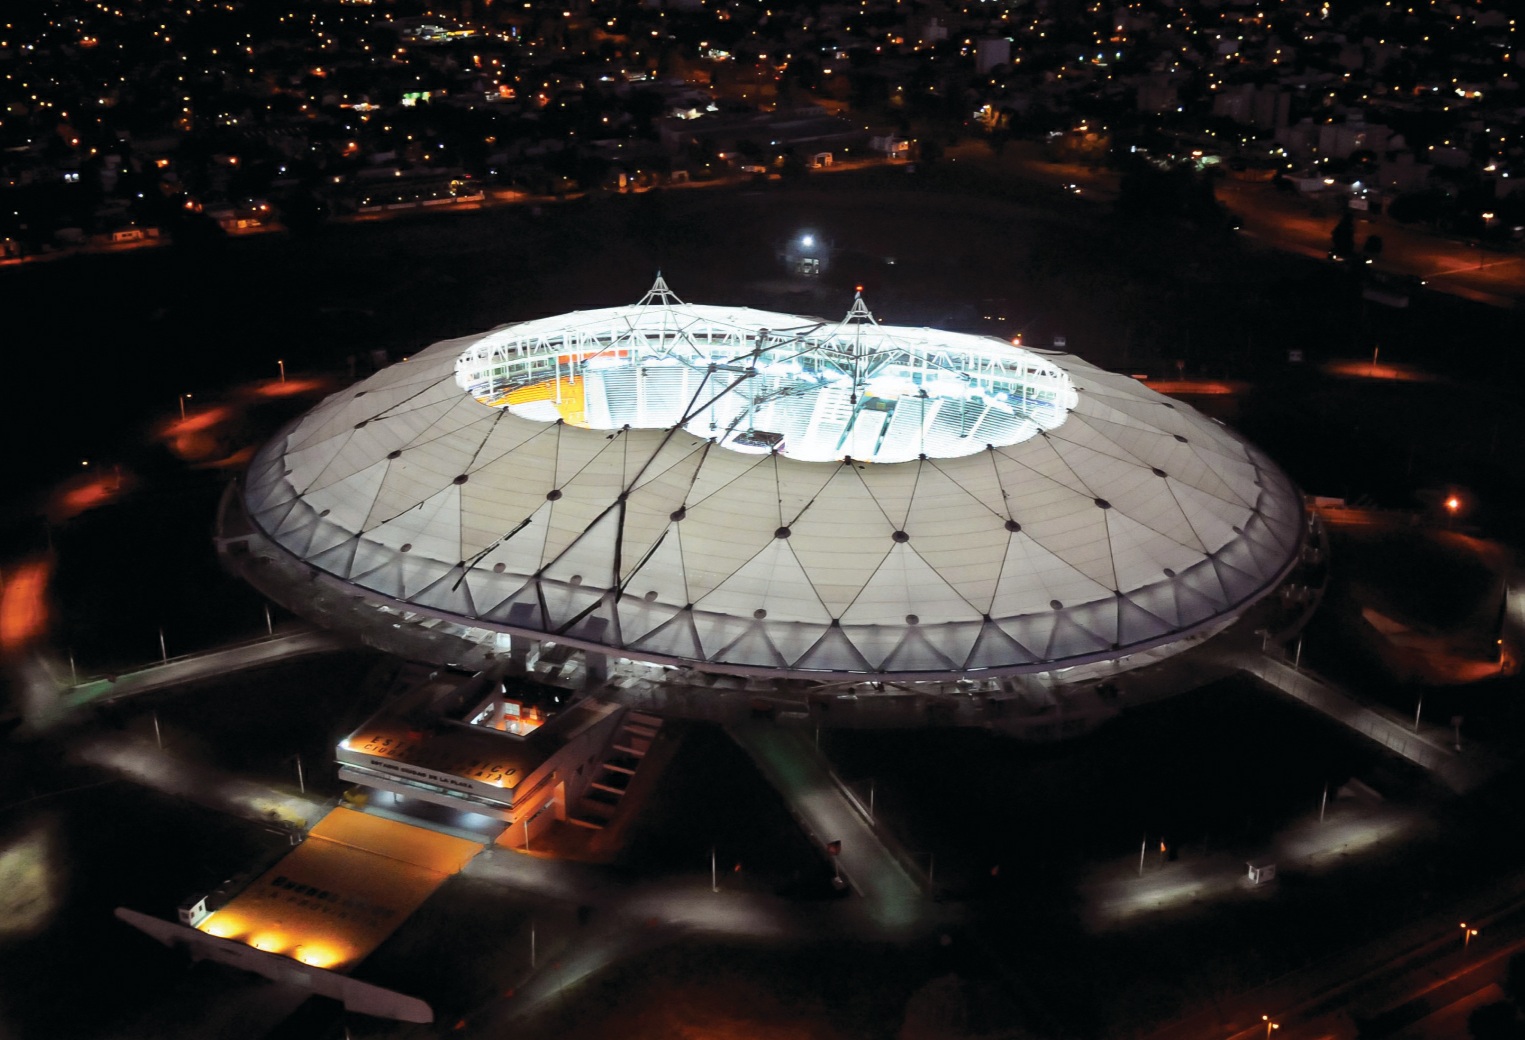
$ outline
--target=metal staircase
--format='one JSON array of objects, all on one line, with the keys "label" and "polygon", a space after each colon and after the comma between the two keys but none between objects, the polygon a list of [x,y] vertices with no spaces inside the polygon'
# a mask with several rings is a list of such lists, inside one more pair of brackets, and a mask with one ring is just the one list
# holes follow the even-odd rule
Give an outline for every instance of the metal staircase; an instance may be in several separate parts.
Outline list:
[{"label": "metal staircase", "polygon": [[593,830],[602,830],[612,821],[630,784],[662,726],[662,720],[658,717],[631,710],[626,712],[605,751],[594,779],[588,786],[575,811],[568,814],[568,823]]}]

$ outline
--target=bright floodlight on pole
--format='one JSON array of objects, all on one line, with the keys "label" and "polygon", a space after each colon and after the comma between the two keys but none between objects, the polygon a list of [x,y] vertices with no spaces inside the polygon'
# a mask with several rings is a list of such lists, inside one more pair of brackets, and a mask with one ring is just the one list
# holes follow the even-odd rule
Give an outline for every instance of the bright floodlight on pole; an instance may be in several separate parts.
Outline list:
[{"label": "bright floodlight on pole", "polygon": [[806,249],[814,249],[815,241],[813,234],[806,232],[801,237],[801,245]]}]

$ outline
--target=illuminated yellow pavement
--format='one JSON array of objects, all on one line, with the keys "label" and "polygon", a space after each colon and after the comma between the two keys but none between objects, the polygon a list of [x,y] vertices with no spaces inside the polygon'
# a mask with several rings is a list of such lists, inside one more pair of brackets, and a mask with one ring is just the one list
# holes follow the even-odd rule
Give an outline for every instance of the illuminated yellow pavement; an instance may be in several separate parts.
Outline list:
[{"label": "illuminated yellow pavement", "polygon": [[347,972],[374,950],[444,882],[483,848],[478,843],[338,807],[313,828],[306,841],[198,926],[203,931],[324,968]]}]

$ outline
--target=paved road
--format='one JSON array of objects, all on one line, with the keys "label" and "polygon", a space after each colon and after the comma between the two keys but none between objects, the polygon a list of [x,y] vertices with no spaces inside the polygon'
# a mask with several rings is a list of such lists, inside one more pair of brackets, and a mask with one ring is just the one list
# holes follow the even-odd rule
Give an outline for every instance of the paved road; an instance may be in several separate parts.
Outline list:
[{"label": "paved road", "polygon": [[[1375,265],[1376,269],[1425,279],[1431,288],[1496,306],[1515,306],[1525,297],[1525,253],[1482,249],[1468,241],[1442,237],[1386,218],[1355,213],[1357,243],[1374,233],[1381,237],[1384,247]],[[1340,199],[1284,193],[1267,184],[1226,180],[1218,183],[1217,197],[1242,218],[1245,232],[1279,249],[1318,258],[1327,258],[1333,228],[1340,218]]]},{"label": "paved road", "polygon": [[[1349,950],[1254,989],[1214,1002],[1212,1006],[1142,1034],[1145,1040],[1218,1040],[1264,1036],[1263,1014],[1280,1024],[1279,1036],[1288,1040],[1317,1037],[1323,1040],[1378,1040],[1405,1034],[1425,1017],[1501,978],[1509,957],[1525,948],[1525,877],[1517,877],[1460,906],[1407,925],[1363,947]],[[1462,918],[1479,926],[1480,936],[1464,948],[1457,925]]]},{"label": "paved road", "polygon": [[[1356,212],[1358,244],[1374,232],[1382,238],[1384,247],[1375,269],[1425,279],[1429,288],[1496,306],[1512,307],[1525,301],[1525,251],[1481,249],[1473,242],[1432,234],[1419,227]],[[1278,191],[1272,184],[1222,178],[1215,183],[1216,197],[1242,219],[1244,234],[1276,249],[1320,259],[1327,259],[1333,228],[1340,218],[1343,201],[1335,195],[1307,195]],[[1011,142],[998,158],[982,140],[969,140],[947,150],[951,161],[967,163],[1051,188],[1057,198],[1069,184],[1080,188],[1080,197],[1108,205],[1117,198],[1119,177],[1116,171],[1048,160],[1037,142]]]}]

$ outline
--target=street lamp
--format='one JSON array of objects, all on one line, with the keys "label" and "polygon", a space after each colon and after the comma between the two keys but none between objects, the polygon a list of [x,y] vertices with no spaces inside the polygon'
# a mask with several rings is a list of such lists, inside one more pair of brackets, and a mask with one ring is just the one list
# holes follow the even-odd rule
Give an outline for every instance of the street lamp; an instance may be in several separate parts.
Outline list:
[{"label": "street lamp", "polygon": [[278,359],[277,363],[279,368],[280,378],[281,383],[286,383],[286,376],[283,359]]},{"label": "street lamp", "polygon": [[1279,1023],[1274,1022],[1266,1015],[1262,1015],[1262,1019],[1266,1025],[1266,1037],[1269,1038],[1274,1030],[1279,1029]]},{"label": "street lamp", "polygon": [[1490,211],[1481,213],[1483,224],[1483,234],[1479,235],[1478,243],[1479,257],[1478,269],[1481,270],[1485,268],[1486,264],[1484,250],[1484,238],[1488,229],[1490,228],[1495,218],[1495,213]]},{"label": "street lamp", "polygon": [[1458,512],[1462,502],[1454,492],[1447,497],[1443,503],[1447,513],[1448,522],[1448,529],[1451,527]]},{"label": "street lamp", "polygon": [[1470,927],[1464,922],[1459,925],[1463,932],[1464,938],[1464,950],[1470,945],[1470,939],[1478,934],[1478,928]]},{"label": "street lamp", "polygon": [[185,401],[193,396],[189,393],[178,395],[178,400],[181,419],[185,422],[186,416]]}]

